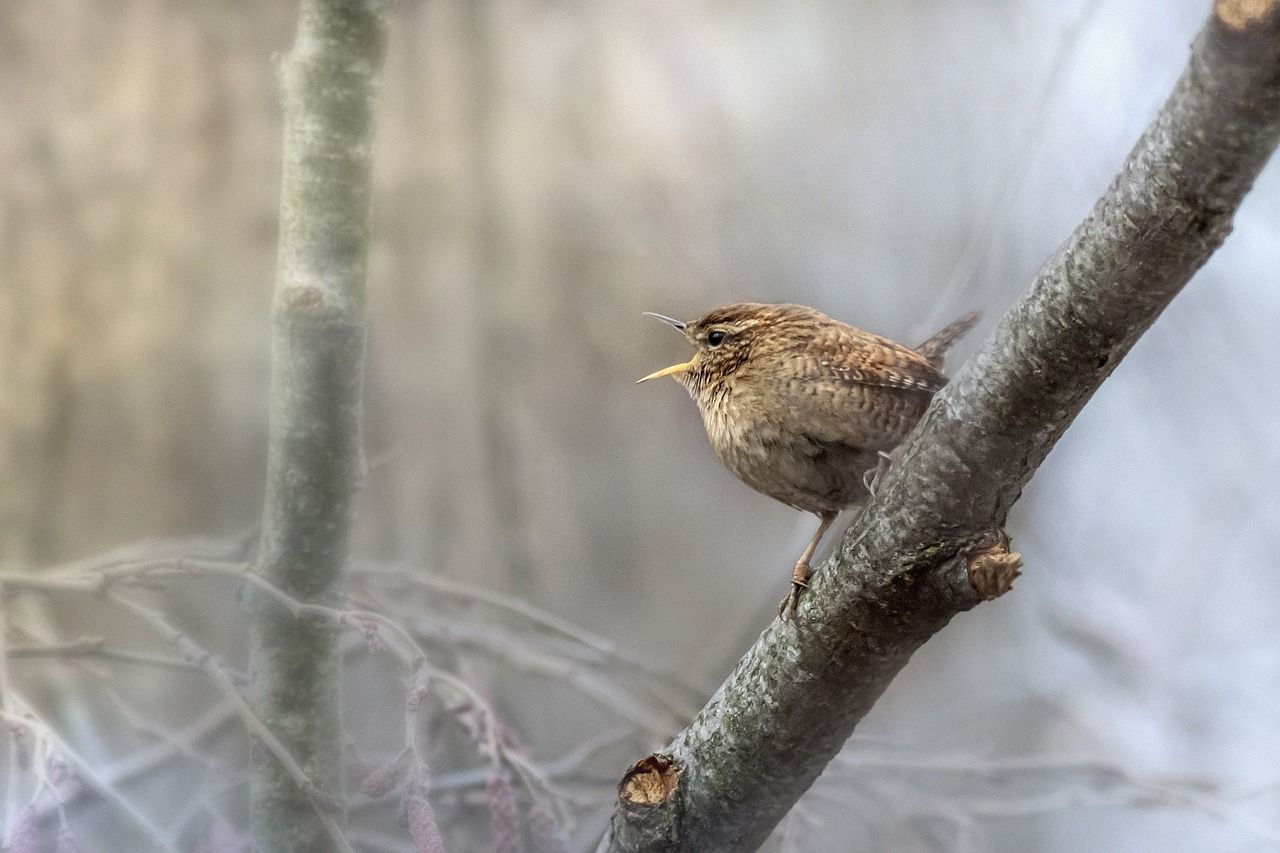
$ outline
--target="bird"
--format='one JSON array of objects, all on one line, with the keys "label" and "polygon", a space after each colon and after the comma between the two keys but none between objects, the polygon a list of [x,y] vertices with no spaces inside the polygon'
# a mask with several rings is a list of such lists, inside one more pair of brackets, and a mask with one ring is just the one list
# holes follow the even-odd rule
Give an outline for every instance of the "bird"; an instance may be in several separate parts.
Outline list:
[{"label": "bird", "polygon": [[855,327],[805,305],[744,302],[719,307],[695,320],[683,321],[651,312],[643,312],[679,330],[695,350],[692,358],[642,377],[636,384],[669,376],[686,389],[697,405],[716,458],[748,486],[798,510],[816,514],[820,524],[792,569],[791,587],[777,608],[783,621],[792,618],[812,575],[810,562],[820,542],[841,511],[864,501],[873,485],[868,480],[922,417],[931,399],[948,381],[942,370],[945,352],[977,323],[977,313],[966,314],[914,348]]}]

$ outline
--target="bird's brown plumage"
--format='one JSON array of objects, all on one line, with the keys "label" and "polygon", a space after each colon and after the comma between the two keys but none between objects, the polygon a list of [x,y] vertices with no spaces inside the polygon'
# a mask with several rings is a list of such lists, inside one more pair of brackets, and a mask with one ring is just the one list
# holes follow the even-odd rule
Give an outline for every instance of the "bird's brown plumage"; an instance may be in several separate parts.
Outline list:
[{"label": "bird's brown plumage", "polygon": [[653,375],[671,375],[687,389],[699,407],[710,442],[719,460],[751,487],[791,506],[821,515],[825,522],[796,569],[797,578],[834,514],[860,501],[865,494],[864,477],[882,455],[896,447],[920,418],[934,393],[947,383],[940,369],[945,350],[974,324],[976,316],[963,317],[915,349],[856,328],[806,306],[790,304],[739,303],[722,307],[688,323],[662,318],[679,328],[697,351],[692,360]]}]

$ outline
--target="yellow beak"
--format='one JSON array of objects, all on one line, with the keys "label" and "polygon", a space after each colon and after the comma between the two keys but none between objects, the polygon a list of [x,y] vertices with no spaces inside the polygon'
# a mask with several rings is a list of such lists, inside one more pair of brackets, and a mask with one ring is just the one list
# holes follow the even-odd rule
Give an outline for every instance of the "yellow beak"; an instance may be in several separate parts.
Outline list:
[{"label": "yellow beak", "polygon": [[663,377],[686,372],[694,366],[697,357],[687,362],[673,365],[648,375],[636,381],[636,384]]}]

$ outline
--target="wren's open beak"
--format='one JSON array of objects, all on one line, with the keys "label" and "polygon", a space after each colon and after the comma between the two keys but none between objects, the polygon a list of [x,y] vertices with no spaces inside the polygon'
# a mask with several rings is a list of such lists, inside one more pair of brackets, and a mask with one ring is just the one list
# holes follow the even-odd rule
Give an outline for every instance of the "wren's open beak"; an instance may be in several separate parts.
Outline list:
[{"label": "wren's open beak", "polygon": [[650,380],[685,372],[692,368],[695,362],[692,360],[685,363],[676,364],[653,373],[637,380],[636,385]]},{"label": "wren's open beak", "polygon": [[[653,373],[637,380],[636,384],[655,379],[675,374],[686,372],[694,366],[696,359],[696,354],[694,358],[684,363],[676,364]],[[685,322],[663,315],[652,312],[641,312],[646,316],[650,316],[670,325],[679,331],[683,332],[686,326]]]},{"label": "wren's open beak", "polygon": [[682,332],[683,332],[687,324],[682,321],[663,315],[652,312],[642,312],[643,315],[653,317],[669,325]]}]

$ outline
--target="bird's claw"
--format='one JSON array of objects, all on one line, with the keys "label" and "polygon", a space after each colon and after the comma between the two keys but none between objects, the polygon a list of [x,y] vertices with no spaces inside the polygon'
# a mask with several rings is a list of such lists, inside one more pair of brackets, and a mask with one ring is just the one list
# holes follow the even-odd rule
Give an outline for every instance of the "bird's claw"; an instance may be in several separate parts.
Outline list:
[{"label": "bird's claw", "polygon": [[796,614],[800,598],[805,590],[809,587],[809,580],[812,574],[811,569],[806,565],[797,565],[794,571],[790,589],[780,602],[778,608],[779,617],[784,621],[790,621]]},{"label": "bird's claw", "polygon": [[878,451],[876,465],[863,474],[863,484],[873,499],[877,497],[876,493],[881,478],[894,459],[890,454],[884,451]]}]

